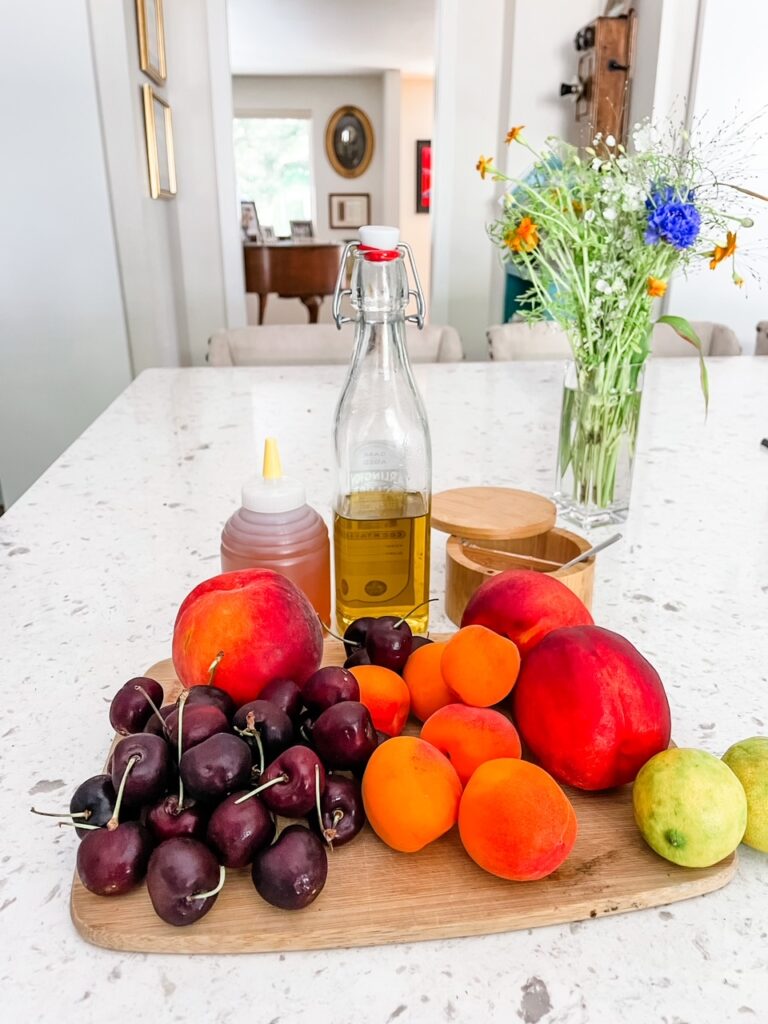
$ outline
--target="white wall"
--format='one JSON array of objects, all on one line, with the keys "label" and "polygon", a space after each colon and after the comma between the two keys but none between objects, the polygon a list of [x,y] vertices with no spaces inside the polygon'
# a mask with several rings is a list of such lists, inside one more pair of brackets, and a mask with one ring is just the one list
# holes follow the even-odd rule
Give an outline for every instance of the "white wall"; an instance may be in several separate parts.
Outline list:
[{"label": "white wall", "polygon": [[[163,86],[153,84],[139,69],[135,0],[111,4],[91,0],[95,61],[118,252],[123,280],[130,341],[136,372],[148,366],[203,363],[209,335],[219,327],[245,322],[241,248],[239,238],[231,136],[231,99],[225,5],[217,0],[164,0],[167,78]],[[178,185],[176,199],[152,200],[149,194],[144,119],[141,86],[150,83],[158,94],[171,104]]]},{"label": "white wall", "polygon": [[497,215],[498,192],[488,180],[482,182],[474,168],[479,154],[494,155],[503,167],[508,158],[517,170],[527,166],[527,157],[520,149],[507,154],[502,139],[511,124],[525,124],[528,138],[538,144],[549,134],[567,134],[571,129],[573,106],[559,97],[559,84],[575,75],[577,56],[572,44],[575,32],[605,8],[601,0],[534,0],[443,0],[438,11],[438,51],[437,55],[435,185],[433,231],[432,321],[450,323],[459,330],[469,359],[486,358],[485,328],[501,319],[504,275],[496,254],[486,236],[485,225]]},{"label": "white wall", "polygon": [[406,77],[401,78],[400,115],[400,170],[399,223],[402,239],[411,245],[419,272],[429,312],[430,305],[431,249],[431,213],[416,213],[416,168],[417,164],[416,141],[423,139],[431,140],[434,132],[434,80],[429,77]]},{"label": "white wall", "polygon": [[0,114],[6,146],[0,169],[0,476],[7,504],[16,499],[129,382],[131,370],[96,96],[86,0],[64,4],[57,0],[42,0],[4,5],[0,68]]},{"label": "white wall", "polygon": [[[710,129],[721,126],[734,131],[750,117],[765,109],[765,90],[760,87],[765,76],[765,44],[768,37],[768,6],[760,0],[750,0],[735,8],[721,0],[703,0],[699,50],[695,69],[689,114],[694,126],[703,118]],[[756,321],[768,317],[768,284],[765,273],[765,255],[768,242],[768,203],[749,203],[748,211],[755,221],[754,228],[738,230],[737,268],[747,281],[742,291],[732,283],[730,262],[710,271],[706,265],[687,279],[680,277],[673,279],[666,296],[666,310],[693,319],[710,320],[726,324],[736,331],[746,352],[754,351]],[[768,193],[768,117],[764,113],[760,124],[747,131],[739,145],[741,169],[728,175],[764,194]],[[723,201],[733,201],[726,190]],[[717,160],[716,145],[711,155]]]}]

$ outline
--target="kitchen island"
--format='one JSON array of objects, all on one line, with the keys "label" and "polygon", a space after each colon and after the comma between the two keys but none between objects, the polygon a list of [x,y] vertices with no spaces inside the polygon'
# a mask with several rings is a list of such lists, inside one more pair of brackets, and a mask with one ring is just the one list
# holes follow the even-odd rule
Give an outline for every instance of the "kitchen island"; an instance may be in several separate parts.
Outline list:
[{"label": "kitchen island", "polygon": [[[106,703],[121,683],[169,654],[173,621],[180,601],[197,582],[219,572],[218,538],[222,524],[238,502],[240,484],[257,469],[264,435],[278,436],[286,473],[305,479],[309,499],[328,519],[332,494],[330,427],[344,369],[330,367],[152,370],[144,373],[0,520],[0,613],[3,641],[0,774],[3,825],[0,855],[0,979],[5,1019],[15,1022],[176,1020],[214,1024],[246,1019],[256,1024],[390,1024],[455,1022],[549,1024],[717,1024],[768,1020],[768,857],[741,846],[735,879],[723,890],[683,903],[567,925],[471,939],[306,953],[181,957],[111,952],[84,944],[70,923],[68,903],[77,840],[70,831],[27,813],[28,807],[65,808],[77,783],[100,769],[109,743]],[[695,360],[660,359],[648,364],[631,514],[622,541],[598,557],[593,612],[598,623],[627,635],[654,664],[668,688],[677,745],[702,747],[719,755],[735,740],[768,732],[768,453],[759,440],[768,434],[768,358],[710,360],[711,406],[706,422]],[[417,365],[432,432],[435,490],[466,484],[513,486],[551,493],[563,366],[545,363]],[[443,594],[444,535],[433,533],[432,594]],[[432,628],[451,628],[438,603]]]}]

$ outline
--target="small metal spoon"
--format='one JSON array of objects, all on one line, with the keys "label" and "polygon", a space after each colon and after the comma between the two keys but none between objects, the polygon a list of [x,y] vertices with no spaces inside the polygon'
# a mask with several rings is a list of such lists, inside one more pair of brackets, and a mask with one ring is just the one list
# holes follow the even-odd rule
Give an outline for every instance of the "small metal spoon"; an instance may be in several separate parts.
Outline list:
[{"label": "small metal spoon", "polygon": [[590,558],[597,553],[612,545],[621,539],[622,535],[618,533],[612,536],[588,549],[569,561],[560,566],[560,572]]}]

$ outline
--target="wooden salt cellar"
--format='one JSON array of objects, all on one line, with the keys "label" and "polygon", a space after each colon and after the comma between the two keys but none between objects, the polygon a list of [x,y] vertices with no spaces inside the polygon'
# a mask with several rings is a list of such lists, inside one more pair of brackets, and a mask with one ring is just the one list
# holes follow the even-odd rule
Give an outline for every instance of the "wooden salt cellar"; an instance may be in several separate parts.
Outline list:
[{"label": "wooden salt cellar", "polygon": [[449,534],[446,549],[446,613],[458,626],[469,598],[483,581],[509,568],[522,568],[545,572],[557,578],[591,608],[595,563],[594,556],[566,570],[558,568],[589,548],[590,542],[574,533],[555,527],[556,509],[553,501],[527,491],[498,487],[463,487],[440,492],[433,497],[431,523],[433,527]]}]

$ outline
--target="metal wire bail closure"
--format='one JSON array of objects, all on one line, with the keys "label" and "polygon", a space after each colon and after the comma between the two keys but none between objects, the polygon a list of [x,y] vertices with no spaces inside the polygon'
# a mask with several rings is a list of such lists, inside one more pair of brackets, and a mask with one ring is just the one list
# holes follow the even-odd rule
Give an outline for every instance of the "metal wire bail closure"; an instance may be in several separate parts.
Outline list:
[{"label": "metal wire bail closure", "polygon": [[[350,253],[357,254],[361,244],[355,240],[346,244],[343,251],[334,291],[332,311],[334,321],[339,330],[344,323],[354,322],[356,318],[342,315],[341,310],[342,297],[352,295],[352,289],[343,287],[347,263]],[[402,242],[397,245],[397,249],[408,262],[415,287],[408,290],[408,296],[414,298],[416,302],[416,312],[405,316],[405,321],[415,323],[419,329],[423,329],[426,309],[425,301],[420,279],[411,248],[407,243]]]}]

